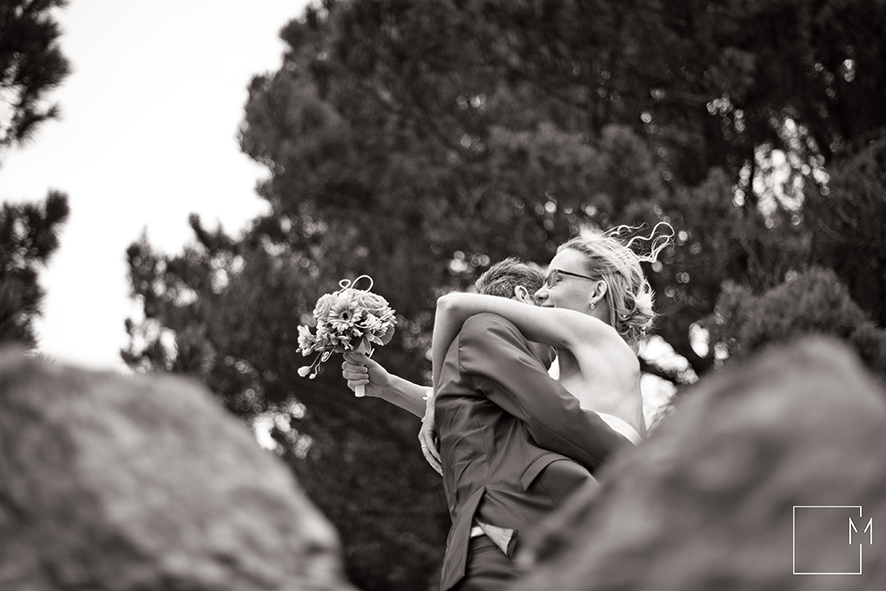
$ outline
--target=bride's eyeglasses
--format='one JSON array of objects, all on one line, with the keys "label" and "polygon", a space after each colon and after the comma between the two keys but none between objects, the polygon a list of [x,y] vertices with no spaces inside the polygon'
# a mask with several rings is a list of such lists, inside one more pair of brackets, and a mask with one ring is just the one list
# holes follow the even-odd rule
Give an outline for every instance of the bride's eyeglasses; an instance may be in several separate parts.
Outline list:
[{"label": "bride's eyeglasses", "polygon": [[544,281],[544,285],[549,288],[552,288],[557,282],[558,284],[561,275],[585,279],[595,281],[595,279],[591,277],[557,269],[551,269],[549,272]]}]

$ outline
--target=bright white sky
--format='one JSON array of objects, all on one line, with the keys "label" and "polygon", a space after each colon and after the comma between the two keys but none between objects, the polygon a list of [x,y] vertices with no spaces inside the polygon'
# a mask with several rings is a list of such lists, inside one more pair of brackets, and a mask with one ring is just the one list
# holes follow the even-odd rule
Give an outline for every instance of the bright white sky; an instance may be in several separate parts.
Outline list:
[{"label": "bright white sky", "polygon": [[37,323],[39,351],[61,362],[101,369],[125,369],[118,352],[127,343],[123,320],[139,316],[139,307],[129,296],[125,250],[146,229],[150,243],[162,251],[176,254],[193,236],[186,219],[193,211],[211,228],[220,224],[229,233],[238,234],[252,217],[266,209],[253,190],[266,171],[240,152],[235,136],[247,97],[247,86],[252,76],[279,68],[284,46],[277,33],[291,19],[302,15],[308,0],[74,0],[57,16],[64,32],[59,44],[75,70],[50,98],[61,105],[63,119],[45,123],[29,145],[5,153],[0,171],[0,199],[14,202],[43,200],[50,188],[68,192],[71,215],[62,232],[61,246],[39,278],[47,292],[43,319]]}]

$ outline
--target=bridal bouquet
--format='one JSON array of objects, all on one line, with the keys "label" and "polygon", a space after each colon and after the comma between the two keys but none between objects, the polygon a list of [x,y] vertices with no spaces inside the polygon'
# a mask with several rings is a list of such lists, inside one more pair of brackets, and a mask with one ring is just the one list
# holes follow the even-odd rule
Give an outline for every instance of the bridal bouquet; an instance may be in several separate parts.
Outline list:
[{"label": "bridal bouquet", "polygon": [[[298,339],[299,351],[305,356],[317,353],[313,363],[298,370],[299,376],[313,378],[319,373],[319,365],[327,360],[333,352],[354,351],[370,356],[373,351],[373,345],[385,345],[392,338],[396,321],[394,311],[383,297],[371,292],[373,282],[369,276],[363,275],[353,281],[343,280],[339,283],[342,289],[330,294],[323,295],[318,301],[312,314],[316,322],[316,332],[312,332],[308,326],[300,325],[298,329]],[[356,289],[355,284],[363,278],[370,280],[367,289]],[[362,397],[365,393],[364,386],[358,386],[355,394]]]}]

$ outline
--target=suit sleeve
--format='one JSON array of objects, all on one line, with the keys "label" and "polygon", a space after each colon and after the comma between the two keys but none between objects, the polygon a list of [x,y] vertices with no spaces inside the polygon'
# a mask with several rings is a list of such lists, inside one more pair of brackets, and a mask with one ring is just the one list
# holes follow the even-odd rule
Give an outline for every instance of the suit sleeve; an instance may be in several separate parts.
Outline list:
[{"label": "suit sleeve", "polygon": [[607,462],[615,451],[631,444],[626,438],[616,432],[595,413],[581,409],[579,401],[549,375],[541,364],[531,353],[524,338],[513,324],[498,316],[490,314],[481,314],[468,319],[458,337],[458,352],[461,375],[467,384],[479,390],[504,410],[525,423],[531,436],[540,446],[573,459],[592,470]]}]

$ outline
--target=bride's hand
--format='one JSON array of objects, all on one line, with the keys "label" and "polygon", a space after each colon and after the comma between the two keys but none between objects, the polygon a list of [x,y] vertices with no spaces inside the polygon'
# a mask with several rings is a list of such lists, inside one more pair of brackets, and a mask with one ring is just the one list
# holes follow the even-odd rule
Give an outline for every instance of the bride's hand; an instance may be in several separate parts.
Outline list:
[{"label": "bride's hand", "polygon": [[442,475],[442,466],[439,452],[437,448],[437,441],[435,424],[434,419],[434,399],[432,394],[428,398],[424,417],[422,420],[422,426],[418,436],[424,457],[435,471]]},{"label": "bride's hand", "polygon": [[361,385],[365,386],[365,396],[371,397],[385,398],[385,390],[389,387],[391,379],[390,375],[385,368],[365,355],[351,351],[342,354],[345,360],[342,364],[342,375],[347,381],[348,387],[352,390],[356,390],[357,386]]}]

